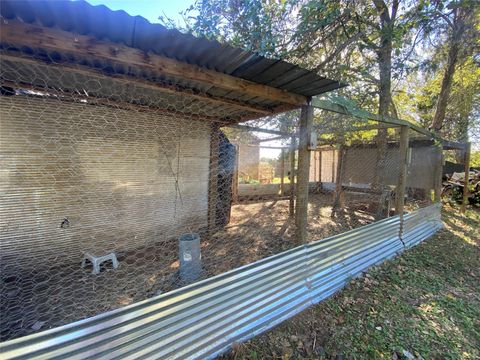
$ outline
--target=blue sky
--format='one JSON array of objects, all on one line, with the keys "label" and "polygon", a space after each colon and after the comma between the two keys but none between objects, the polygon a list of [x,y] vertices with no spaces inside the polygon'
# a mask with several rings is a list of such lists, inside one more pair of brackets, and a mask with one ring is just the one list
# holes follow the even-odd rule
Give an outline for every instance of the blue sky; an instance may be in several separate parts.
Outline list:
[{"label": "blue sky", "polygon": [[139,15],[142,16],[153,23],[158,23],[158,16],[165,14],[169,17],[183,23],[179,14],[180,11],[184,10],[189,6],[194,3],[194,0],[87,0],[87,2],[93,5],[104,5],[113,10],[123,10],[133,16]]}]

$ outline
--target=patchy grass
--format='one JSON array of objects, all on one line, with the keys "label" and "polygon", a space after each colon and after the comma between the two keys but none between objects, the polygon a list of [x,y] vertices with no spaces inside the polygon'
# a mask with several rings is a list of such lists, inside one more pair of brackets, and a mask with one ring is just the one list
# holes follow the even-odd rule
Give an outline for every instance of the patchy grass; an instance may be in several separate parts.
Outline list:
[{"label": "patchy grass", "polygon": [[471,209],[465,216],[460,215],[458,209],[444,209],[445,230],[393,260],[371,269],[364,277],[354,280],[343,290],[331,298],[307,310],[272,330],[246,343],[234,346],[234,350],[224,357],[231,359],[376,359],[480,359],[480,211]]}]

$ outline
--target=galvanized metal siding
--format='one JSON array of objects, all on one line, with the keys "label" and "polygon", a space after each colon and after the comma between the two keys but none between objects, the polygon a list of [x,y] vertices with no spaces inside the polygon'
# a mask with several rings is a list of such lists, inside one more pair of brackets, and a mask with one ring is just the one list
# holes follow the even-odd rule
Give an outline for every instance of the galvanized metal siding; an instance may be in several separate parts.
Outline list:
[{"label": "galvanized metal siding", "polygon": [[[126,359],[141,358],[150,359],[196,359],[211,358],[226,350],[233,342],[245,340],[267,329],[331,295],[341,288],[353,277],[357,276],[368,267],[392,257],[405,249],[400,237],[400,217],[393,217],[388,219],[329,238],[303,246],[166,294],[79,322],[8,342],[3,344],[0,354],[4,359],[66,359],[109,359],[113,358]],[[409,247],[425,239],[441,227],[439,205],[434,205],[406,216],[402,238]]]},{"label": "galvanized metal siding", "polygon": [[436,232],[443,227],[441,219],[441,204],[438,203],[418,210],[409,214],[405,215],[402,230],[402,240],[408,248],[416,245]]},{"label": "galvanized metal siding", "polygon": [[[0,97],[0,138],[1,170],[0,247],[2,263],[17,266],[25,259],[27,267],[34,253],[44,262],[50,256],[67,255],[55,261],[80,261],[83,251],[97,253],[133,249],[144,244],[175,238],[189,227],[198,228],[206,225],[208,196],[209,146],[209,124],[176,118],[169,118],[156,112],[137,112],[50,99],[21,96]],[[68,229],[59,228],[64,217],[71,221]],[[176,192],[176,178],[183,201]]]}]

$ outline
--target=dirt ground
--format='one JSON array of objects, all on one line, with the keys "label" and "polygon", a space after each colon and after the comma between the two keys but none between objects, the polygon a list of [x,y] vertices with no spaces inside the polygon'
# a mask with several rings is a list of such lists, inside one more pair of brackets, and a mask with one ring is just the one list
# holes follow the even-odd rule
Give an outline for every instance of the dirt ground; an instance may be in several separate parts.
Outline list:
[{"label": "dirt ground", "polygon": [[[114,271],[110,265],[104,266],[99,275],[91,275],[91,268],[82,269],[79,263],[60,265],[56,267],[39,265],[31,269],[20,269],[12,275],[2,274],[0,306],[1,320],[1,340],[3,341],[61,325],[85,318],[163,293],[182,286],[178,273],[179,267],[177,241],[171,240],[143,247],[134,251],[117,253],[120,266]],[[293,239],[294,232],[293,219],[289,217],[289,201],[284,199],[234,205],[232,209],[230,223],[222,230],[209,237],[204,236],[201,241],[203,272],[202,278],[207,278],[292,248],[296,245]],[[309,201],[308,236],[310,241],[321,239],[374,221],[373,216],[364,210],[364,204],[356,198],[347,199],[348,207],[334,219],[331,218],[332,194],[312,194]]]}]

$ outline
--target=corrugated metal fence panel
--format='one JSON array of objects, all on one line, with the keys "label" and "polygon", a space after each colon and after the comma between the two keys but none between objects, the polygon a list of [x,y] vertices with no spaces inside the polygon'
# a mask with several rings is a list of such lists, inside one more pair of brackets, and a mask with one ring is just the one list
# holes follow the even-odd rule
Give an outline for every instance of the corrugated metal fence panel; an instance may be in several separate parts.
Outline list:
[{"label": "corrugated metal fence panel", "polygon": [[[400,218],[396,216],[351,231],[297,248],[166,294],[91,318],[33,335],[3,343],[0,352],[0,357],[6,359],[20,358],[29,359],[69,359],[151,358],[160,359],[211,358],[226,350],[233,342],[245,340],[268,329],[311,305],[320,301],[331,295],[364,270],[393,256],[404,249],[400,237]],[[427,238],[441,226],[439,220],[440,206],[434,205],[405,216],[404,239],[411,246]]]},{"label": "corrugated metal fence panel", "polygon": [[311,288],[312,303],[316,303],[326,298],[345,285],[353,277],[357,276],[367,268],[395,255],[403,249],[399,236],[400,224],[398,216],[387,219],[309,245],[308,282]]},{"label": "corrugated metal fence panel", "polygon": [[412,247],[430,236],[443,227],[441,219],[441,204],[438,203],[418,210],[404,216],[403,233],[402,239],[407,247]]}]

